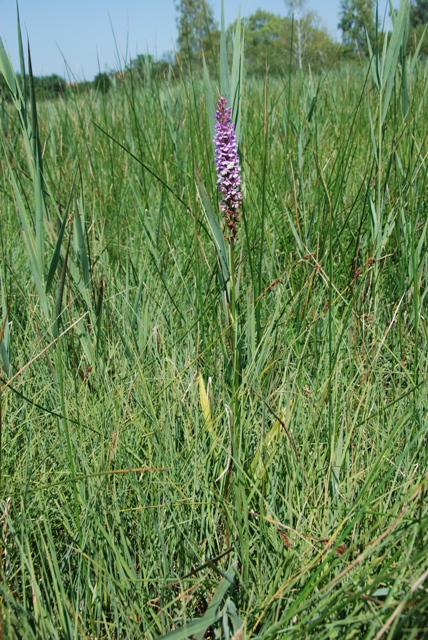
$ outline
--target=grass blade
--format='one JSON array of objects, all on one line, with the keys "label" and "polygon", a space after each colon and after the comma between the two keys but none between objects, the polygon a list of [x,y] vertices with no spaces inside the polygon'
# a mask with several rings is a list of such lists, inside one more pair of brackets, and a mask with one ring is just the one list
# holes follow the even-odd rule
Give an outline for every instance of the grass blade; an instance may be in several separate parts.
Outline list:
[{"label": "grass blade", "polygon": [[224,286],[228,283],[230,278],[229,257],[229,253],[226,248],[223,233],[202,180],[196,169],[195,173],[201,200],[208,224],[210,228],[216,249],[221,269]]}]

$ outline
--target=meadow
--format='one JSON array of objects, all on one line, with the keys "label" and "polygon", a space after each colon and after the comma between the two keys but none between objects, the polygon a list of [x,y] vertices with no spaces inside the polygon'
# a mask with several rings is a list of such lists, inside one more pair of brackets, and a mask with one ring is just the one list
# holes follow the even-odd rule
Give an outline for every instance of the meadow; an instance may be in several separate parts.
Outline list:
[{"label": "meadow", "polygon": [[[329,69],[321,76],[286,71],[282,78],[246,78],[238,32],[230,72],[223,47],[218,79],[173,73],[160,80],[130,75],[106,94],[72,92],[59,99],[35,102],[29,77],[15,75],[4,51],[0,51],[0,68],[8,82],[13,101],[1,102],[0,243],[1,324],[0,458],[0,636],[6,640],[22,638],[211,638],[240,639],[428,638],[427,381],[428,358],[427,157],[427,63],[405,56],[406,16],[400,12],[392,36],[371,60]],[[214,105],[221,91],[233,103],[242,171],[243,206],[233,253],[221,230],[213,147]],[[233,311],[229,279],[233,272]]]}]

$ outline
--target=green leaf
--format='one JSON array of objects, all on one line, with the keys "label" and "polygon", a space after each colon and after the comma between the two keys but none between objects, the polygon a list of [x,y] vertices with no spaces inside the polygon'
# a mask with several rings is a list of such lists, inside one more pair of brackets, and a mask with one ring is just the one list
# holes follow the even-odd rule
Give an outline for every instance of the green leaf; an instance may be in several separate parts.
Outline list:
[{"label": "green leaf", "polygon": [[191,637],[197,634],[203,634],[199,637],[203,637],[208,629],[210,627],[222,618],[222,612],[218,613],[212,610],[207,616],[207,612],[203,618],[193,620],[179,628],[164,635],[160,636],[158,640],[183,640]]},{"label": "green leaf", "polygon": [[199,394],[201,407],[205,425],[211,436],[214,437],[215,435],[209,400],[204,381],[203,377],[201,373],[199,373]]},{"label": "green leaf", "polygon": [[229,105],[231,100],[230,91],[230,81],[228,65],[228,60],[226,40],[226,33],[224,15],[224,0],[222,0],[221,21],[220,48],[220,94],[227,98]]},{"label": "green leaf", "polygon": [[0,325],[0,356],[2,360],[4,369],[8,377],[11,377],[12,373],[12,369],[10,361],[10,341],[9,322],[8,317],[10,309],[10,302],[8,307],[6,302],[5,285],[2,274],[0,273],[1,296],[2,310],[2,319]]},{"label": "green leaf", "polygon": [[57,269],[58,264],[61,252],[61,248],[70,206],[73,195],[74,190],[74,186],[77,173],[77,170],[74,177],[72,186],[61,226],[59,232],[53,255],[51,261],[48,274],[46,281],[46,292],[49,293],[52,283],[53,278]]},{"label": "green leaf", "polygon": [[419,57],[419,53],[425,39],[426,33],[428,28],[428,24],[426,24],[415,50],[413,57],[410,58],[410,73],[409,71],[410,77],[413,73],[415,68],[416,62],[417,62]]},{"label": "green leaf", "polygon": [[215,134],[215,104],[213,92],[208,70],[205,59],[205,56],[203,56],[203,78],[206,101],[209,126],[210,130],[210,135],[212,141]]},{"label": "green leaf", "polygon": [[382,587],[377,589],[371,594],[373,598],[377,598],[386,597],[390,594],[391,590],[390,588],[386,587]]},{"label": "green leaf", "polygon": [[31,158],[34,169],[33,174],[34,201],[35,211],[36,252],[41,271],[44,272],[44,237],[45,233],[44,226],[44,219],[46,211],[43,190],[43,173],[38,130],[38,124],[36,102],[35,95],[34,80],[32,69],[30,50],[28,45],[29,77],[29,87],[31,114],[31,129],[30,136],[32,143],[32,153]]},{"label": "green leaf", "polygon": [[87,254],[85,238],[80,214],[79,210],[79,206],[77,200],[75,200],[75,225],[77,240],[77,250],[80,263],[82,269],[84,286],[88,288],[90,284],[90,274],[88,254]]},{"label": "green leaf", "polygon": [[36,244],[32,224],[27,212],[17,181],[13,172],[12,168],[8,165],[10,177],[12,184],[17,206],[17,211],[20,222],[27,254],[34,282],[38,293],[39,299],[45,318],[49,320],[51,315],[47,297],[46,297],[43,279],[42,265],[39,262],[36,248]]},{"label": "green leaf", "polygon": [[202,180],[197,170],[195,168],[195,173],[199,191],[199,194],[201,199],[208,224],[211,230],[219,261],[221,266],[221,270],[225,286],[229,282],[230,278],[229,251],[227,251],[222,231],[206,190]]},{"label": "green leaf", "polygon": [[[378,219],[378,214],[375,205],[371,196],[369,194],[368,198],[371,223],[372,239],[373,246],[377,247],[379,242],[379,234],[381,225]],[[377,253],[377,248],[376,251]]]},{"label": "green leaf", "polygon": [[26,74],[24,54],[23,47],[21,26],[20,23],[19,7],[17,2],[16,8],[17,14],[17,28],[18,42],[18,46],[20,65],[20,70],[21,80],[23,89],[24,103],[26,100],[27,95],[26,86]]},{"label": "green leaf", "polygon": [[55,319],[52,328],[52,333],[54,338],[57,338],[59,333],[60,318],[62,306],[63,295],[64,291],[68,260],[71,237],[70,234],[67,246],[62,269],[61,276],[59,284],[56,298],[55,311]]},{"label": "green leaf", "polygon": [[237,567],[236,562],[229,567],[228,571],[221,580],[215,592],[203,617],[192,621],[173,631],[162,636],[157,640],[183,640],[195,635],[195,640],[202,640],[207,630],[223,617],[223,612],[220,608],[222,601],[228,590],[235,582],[234,575],[230,576],[230,572],[235,572]]},{"label": "green leaf", "polygon": [[16,76],[11,63],[4,46],[2,39],[0,37],[0,72],[4,77],[11,93],[13,98],[15,98],[18,92],[18,89],[16,80]]},{"label": "green leaf", "polygon": [[230,105],[232,108],[232,120],[234,124],[236,136],[239,145],[241,141],[241,116],[242,94],[242,89],[244,69],[244,39],[241,27],[241,20],[239,14],[238,16],[234,38],[231,83]]},{"label": "green leaf", "polygon": [[395,19],[393,31],[388,48],[385,60],[382,89],[384,87],[384,95],[381,119],[382,125],[385,120],[394,84],[399,56],[401,46],[405,51],[407,42],[405,36],[408,31],[409,11],[407,0],[402,0],[400,6],[399,11]]},{"label": "green leaf", "polygon": [[[232,571],[236,573],[237,565],[236,563],[230,566],[227,573],[224,576],[220,582],[213,597],[210,602],[202,620],[209,620],[213,615],[217,616],[222,602],[227,592],[232,585],[234,585],[234,575],[230,576],[228,572]],[[203,640],[204,632],[195,633],[195,640]],[[223,617],[223,612],[221,612],[219,617]],[[209,624],[206,629],[210,626]]]},{"label": "green leaf", "polygon": [[[281,423],[277,420],[263,439],[260,444],[250,466],[251,475],[254,481],[261,481],[265,476],[271,464],[276,456],[283,439],[284,433]],[[285,420],[287,412],[285,409],[281,414],[281,419]],[[290,412],[288,412],[288,421],[290,418]]]}]

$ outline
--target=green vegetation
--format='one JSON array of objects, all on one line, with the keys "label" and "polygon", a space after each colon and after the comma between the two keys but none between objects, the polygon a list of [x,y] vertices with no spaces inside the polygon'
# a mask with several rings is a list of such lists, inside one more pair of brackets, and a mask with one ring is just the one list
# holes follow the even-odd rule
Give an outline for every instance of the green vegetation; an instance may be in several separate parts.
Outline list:
[{"label": "green vegetation", "polygon": [[374,40],[376,33],[376,29],[375,10],[376,0],[341,0],[340,21],[338,26],[342,31],[343,35],[344,45],[355,51],[358,54],[367,54],[367,39]]},{"label": "green vegetation", "polygon": [[[49,99],[50,100],[60,96],[68,89],[63,78],[55,74],[49,76],[33,77],[33,84],[36,97],[39,100]],[[11,98],[6,81],[3,75],[0,75],[0,97],[6,100],[10,100]]]},{"label": "green vegetation", "polygon": [[[380,18],[375,22],[375,3],[371,0],[342,0],[338,21],[344,38],[341,43],[332,40],[317,13],[306,9],[306,0],[284,0],[289,15],[284,17],[259,9],[241,22],[245,31],[244,46],[246,76],[284,78],[291,71],[306,69],[313,73],[320,73],[326,69],[340,66],[343,62],[358,61],[360,56],[368,58],[370,45],[368,41],[382,43],[385,38]],[[34,89],[37,100],[50,99],[76,91],[81,95],[93,88],[102,93],[107,93],[112,85],[117,86],[126,82],[134,84],[141,80],[146,84],[161,78],[170,80],[183,75],[193,79],[202,77],[205,65],[213,78],[218,80],[220,31],[211,6],[207,0],[176,0],[178,37],[176,54],[164,53],[158,60],[149,54],[138,54],[121,69],[99,72],[92,81],[68,82],[56,75],[33,78]],[[417,51],[420,57],[426,57],[428,53],[428,37],[426,31],[428,11],[427,0],[414,0],[410,5],[409,36],[407,40],[407,52],[412,55]],[[0,99],[7,101],[11,99],[5,78],[0,73]],[[226,36],[232,51],[236,22],[228,26]]]},{"label": "green vegetation", "polygon": [[178,29],[178,36],[177,40],[178,54],[181,66],[191,73],[202,68],[204,54],[208,63],[211,68],[215,67],[216,57],[220,35],[211,4],[205,0],[176,0],[176,7],[178,11],[177,25]]},{"label": "green vegetation", "polygon": [[[265,79],[243,75],[241,25],[237,23],[229,74],[226,36],[220,39],[218,84],[183,71],[153,79],[147,58],[108,90],[66,91],[60,99],[38,101],[22,50],[20,74],[16,75],[0,47],[0,66],[9,100],[0,102],[1,151],[0,317],[0,636],[9,640],[59,638],[255,638],[259,639],[422,638],[428,635],[428,512],[427,508],[428,302],[426,131],[428,68],[406,54],[410,11],[403,1],[392,36],[371,52],[372,60],[335,67],[322,74],[293,71]],[[230,100],[240,151],[244,200],[237,241],[232,250],[221,234],[212,139],[218,87]]]},{"label": "green vegetation", "polygon": [[[262,76],[268,73],[270,77],[279,76],[286,76],[290,69],[297,70],[310,68],[316,73],[326,66],[337,63],[340,58],[339,45],[331,40],[326,31],[317,27],[317,21],[313,14],[308,13],[301,20],[296,21],[288,17],[282,18],[272,13],[258,10],[244,21],[245,29],[245,37],[244,46],[246,65],[248,75]],[[229,31],[233,32],[236,25],[232,25]]]},{"label": "green vegetation", "polygon": [[110,90],[111,86],[111,80],[108,74],[104,72],[99,72],[95,77],[93,83],[94,89],[104,94]]}]

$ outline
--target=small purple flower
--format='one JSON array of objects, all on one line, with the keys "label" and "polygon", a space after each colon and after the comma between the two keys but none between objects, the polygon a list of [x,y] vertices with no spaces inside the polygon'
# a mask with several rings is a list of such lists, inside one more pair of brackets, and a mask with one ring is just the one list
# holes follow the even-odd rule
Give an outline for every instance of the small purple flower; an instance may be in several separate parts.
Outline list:
[{"label": "small purple flower", "polygon": [[229,232],[229,240],[234,243],[237,236],[237,224],[239,217],[242,200],[240,171],[237,142],[234,128],[231,118],[231,107],[227,107],[227,99],[221,95],[217,104],[214,142],[215,146],[215,161],[217,172],[217,187],[221,195],[220,209],[223,213]]}]

